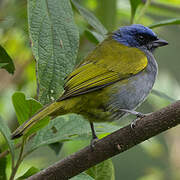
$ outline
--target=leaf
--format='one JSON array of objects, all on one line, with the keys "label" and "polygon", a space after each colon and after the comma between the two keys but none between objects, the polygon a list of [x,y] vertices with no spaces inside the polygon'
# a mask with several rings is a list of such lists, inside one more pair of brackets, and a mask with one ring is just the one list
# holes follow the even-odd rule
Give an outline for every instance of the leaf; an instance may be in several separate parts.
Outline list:
[{"label": "leaf", "polygon": [[[7,158],[5,157],[1,158],[0,159],[0,180],[7,180],[6,171]],[[1,154],[1,150],[0,152]]]},{"label": "leaf", "polygon": [[[39,102],[32,98],[26,99],[24,94],[21,92],[15,92],[12,97],[12,100],[16,113],[19,124],[21,124],[23,123],[35,114],[42,106]],[[33,126],[32,127],[26,134],[29,135],[35,132],[46,125],[49,121],[49,119],[50,118],[46,117]]]},{"label": "leaf", "polygon": [[88,174],[96,180],[113,180],[115,179],[114,172],[114,167],[111,159],[109,159],[105,161],[96,165],[93,167],[87,170],[86,173]]},{"label": "leaf", "polygon": [[93,14],[94,13],[92,13],[80,5],[77,0],[71,0],[73,4],[75,7],[79,12],[87,21],[95,30],[105,37],[106,33],[107,35],[107,31],[106,29],[101,23]]},{"label": "leaf", "polygon": [[173,98],[160,91],[154,89],[150,92],[153,94],[164,99],[168,100],[169,102],[173,102],[177,101]]},{"label": "leaf", "polygon": [[6,69],[9,73],[13,74],[15,69],[15,67],[11,58],[3,47],[0,45],[0,68]]},{"label": "leaf", "polygon": [[49,144],[49,147],[54,151],[57,156],[62,148],[63,144],[59,142],[54,142],[56,143]]},{"label": "leaf", "polygon": [[1,68],[8,64],[9,63],[0,63],[0,68]]},{"label": "leaf", "polygon": [[[34,150],[43,145],[46,145],[57,142],[61,142],[66,141],[78,139],[89,139],[91,136],[91,131],[90,127],[89,122],[85,121],[80,115],[65,115],[63,116],[58,117],[50,122],[47,126],[38,132],[37,132],[36,136],[34,136],[28,146],[28,152],[34,151]],[[120,128],[119,126],[116,126],[110,123],[96,123],[95,126],[96,133],[99,134],[110,133]]]},{"label": "leaf", "polygon": [[16,179],[18,180],[22,180],[26,179],[31,176],[39,172],[40,170],[38,168],[32,167],[30,168],[21,176]]},{"label": "leaf", "polygon": [[172,19],[161,21],[157,23],[153,24],[148,27],[153,28],[154,28],[162,26],[171,25],[175,25],[180,24],[180,18],[175,18],[173,19]]},{"label": "leaf", "polygon": [[104,36],[99,33],[95,32],[96,31],[86,30],[85,33],[86,37],[92,42],[96,44],[97,44],[103,41],[104,40]]},{"label": "leaf", "polygon": [[6,140],[7,143],[9,148],[12,160],[12,165],[14,165],[15,150],[14,142],[12,141],[10,137],[11,135],[11,134],[10,130],[1,117],[0,118],[0,131]]},{"label": "leaf", "polygon": [[72,178],[69,179],[71,180],[94,180],[94,178],[93,178],[87,174],[86,173],[82,173]]},{"label": "leaf", "polygon": [[99,2],[98,0],[97,6],[95,10],[96,13],[100,21],[108,30],[109,31],[111,32],[115,28],[117,23],[116,24],[117,16],[118,12],[119,12],[117,8],[118,8],[117,5],[118,1],[116,0],[100,0]]},{"label": "leaf", "polygon": [[30,38],[32,43],[32,47],[33,53],[37,62],[37,71],[38,73],[37,78],[39,86],[39,99],[42,104],[46,104],[51,100],[58,98],[63,90],[64,79],[72,70],[76,60],[79,44],[79,33],[74,21],[72,9],[69,0],[28,0],[28,16],[29,24]]},{"label": "leaf", "polygon": [[136,11],[138,7],[141,3],[141,0],[130,0],[131,10],[131,23],[133,23]]},{"label": "leaf", "polygon": [[88,40],[95,44],[98,44],[99,42],[95,36],[94,36],[90,30],[86,30],[84,31],[86,38],[87,36]]}]

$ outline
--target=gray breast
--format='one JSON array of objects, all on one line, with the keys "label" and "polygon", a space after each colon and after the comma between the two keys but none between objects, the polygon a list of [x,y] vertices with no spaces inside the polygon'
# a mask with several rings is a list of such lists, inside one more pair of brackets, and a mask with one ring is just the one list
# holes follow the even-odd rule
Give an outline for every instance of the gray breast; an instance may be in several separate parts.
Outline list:
[{"label": "gray breast", "polygon": [[125,109],[132,110],[137,108],[146,98],[150,92],[154,84],[157,75],[158,69],[158,67],[153,55],[151,52],[145,52],[147,56],[148,60],[148,64],[146,68],[141,72],[134,76],[128,79],[128,83],[122,83],[121,81],[117,83],[115,83],[113,87],[113,91],[116,92],[111,97],[110,103],[108,105],[108,110],[112,112],[112,118],[119,118],[126,114],[121,111],[118,110],[121,109]]}]

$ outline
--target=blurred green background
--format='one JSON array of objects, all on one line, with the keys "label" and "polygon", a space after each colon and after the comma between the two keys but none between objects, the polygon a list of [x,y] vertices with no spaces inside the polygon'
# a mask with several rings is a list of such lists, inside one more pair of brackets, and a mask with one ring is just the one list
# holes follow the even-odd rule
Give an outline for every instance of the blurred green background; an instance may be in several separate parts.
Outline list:
[{"label": "blurred green background", "polygon": [[[36,90],[35,61],[32,54],[30,46],[31,43],[28,36],[27,13],[27,4],[25,0],[0,0],[0,43],[7,51],[14,61],[16,70],[13,76],[1,68],[0,73],[0,114],[13,131],[18,126],[11,99],[12,94],[16,91],[23,91],[27,96],[36,98]],[[180,145],[179,141],[180,131],[180,127],[178,126],[135,147],[113,158],[113,162],[115,167],[115,175],[116,179],[129,180],[176,180],[180,179]],[[154,89],[158,90],[165,93],[174,99],[180,99],[180,25],[173,25],[156,28],[154,30],[159,36],[169,42],[169,46],[157,50],[155,54],[159,67],[159,74]],[[106,28],[110,31],[117,29],[118,27],[130,24],[131,14],[130,3],[126,0],[83,0],[82,5],[93,12],[99,19]],[[88,144],[88,141],[73,141],[64,143],[62,150],[57,154],[48,146],[41,147],[28,156],[18,170],[18,174],[32,165],[39,168],[44,168],[62,158],[74,152]],[[145,14],[141,19],[137,18],[142,7],[137,8],[137,16],[134,23],[140,23],[147,26],[159,21],[174,18],[180,18],[180,0],[152,0]],[[80,34],[80,47],[77,61],[79,61],[96,45],[89,41],[86,35],[86,31],[89,26],[80,15],[75,12],[75,20],[78,26]],[[155,111],[163,107],[167,106],[170,102],[151,93],[147,100],[138,110],[145,113]],[[133,117],[116,122],[121,126],[130,122]],[[4,148],[4,140],[0,137],[0,147]]]}]

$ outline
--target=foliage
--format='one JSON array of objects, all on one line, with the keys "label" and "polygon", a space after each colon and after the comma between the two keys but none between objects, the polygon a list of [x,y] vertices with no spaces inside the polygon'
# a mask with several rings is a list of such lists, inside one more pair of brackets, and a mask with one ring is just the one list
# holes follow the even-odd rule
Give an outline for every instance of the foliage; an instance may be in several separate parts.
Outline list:
[{"label": "foliage", "polygon": [[[58,98],[63,88],[64,77],[65,78],[67,74],[71,72],[73,67],[75,64],[76,57],[79,44],[79,35],[78,30],[74,22],[72,9],[69,1],[64,0],[58,1],[60,0],[53,1],[49,0],[45,1],[44,0],[38,1],[28,0],[28,14],[29,24],[30,36],[32,43],[32,47],[33,53],[37,62],[37,77],[39,88],[39,99],[41,103],[46,104],[53,98]],[[47,70],[48,68],[48,74]]]},{"label": "foliage", "polygon": [[[32,98],[26,99],[24,94],[21,92],[15,92],[12,97],[12,100],[18,121],[20,125],[22,124],[36,113],[42,106],[39,102]],[[45,117],[47,118],[43,118],[42,121],[39,122],[33,126],[33,128],[28,131],[26,135],[30,136],[32,134],[43,127],[44,126],[48,124],[49,120],[49,118]]]},{"label": "foliage", "polygon": [[111,159],[105,161],[101,163],[100,163],[97,165],[91,168],[86,171],[87,173],[88,174],[96,180],[113,180],[115,179],[114,174],[114,169],[113,164]]},{"label": "foliage", "polygon": [[[109,17],[104,15],[102,24],[98,19],[89,9],[93,10],[97,15],[102,13],[103,9],[98,10],[102,2],[94,1],[81,2],[77,0],[38,0],[28,0],[28,17],[26,15],[26,5],[24,1],[20,1],[16,4],[17,10],[10,11],[12,19],[8,19],[7,12],[3,11],[3,8],[7,6],[6,2],[2,6],[1,19],[5,18],[4,22],[0,22],[3,36],[0,48],[0,68],[6,69],[9,73],[13,74],[15,70],[14,61],[17,66],[15,76],[16,82],[16,88],[12,88],[13,93],[12,100],[16,115],[19,124],[23,123],[39,110],[43,105],[49,103],[60,96],[63,90],[64,79],[67,74],[71,72],[77,60],[81,55],[81,51],[85,51],[84,47],[88,48],[103,40],[108,32],[105,26],[110,22]],[[49,123],[49,118],[45,118],[27,132],[26,137],[22,139],[14,141],[10,139],[10,131],[3,118],[0,118],[0,131],[5,138],[0,144],[3,144],[0,155],[0,171],[4,176],[0,175],[0,179],[6,179],[6,177],[24,179],[38,172],[41,166],[36,168],[34,164],[24,168],[20,171],[22,163],[26,162],[25,158],[40,147],[49,145],[52,149],[57,148],[55,160],[62,151],[62,143],[69,142],[74,143],[74,148],[78,141],[85,142],[89,141],[90,137],[90,130],[89,125],[81,116],[75,115],[66,115],[57,118]],[[152,28],[162,27],[169,25],[176,25],[180,24],[179,14],[180,6],[179,2],[166,0],[152,1],[131,0],[128,2],[122,0],[122,7],[118,8],[118,2],[112,1],[114,9],[117,9],[112,17],[113,27],[107,29],[115,28],[122,24],[137,23],[141,23]],[[85,172],[71,179],[88,179],[104,179],[109,180],[114,179],[114,169],[111,159],[97,165]],[[104,136],[120,128],[117,124],[111,123],[96,124],[96,128],[99,138]],[[157,90],[153,90],[152,94],[161,98],[160,103],[165,104],[175,100],[177,97],[171,97]],[[38,96],[38,101],[32,98],[26,98],[28,93],[33,97],[36,92],[30,90],[34,88],[35,75],[34,71],[35,67],[32,61],[31,49],[36,62],[36,73]],[[28,18],[28,26],[31,48],[29,46],[27,28],[23,26],[27,24],[27,18]],[[16,0],[8,4],[8,8],[14,8]],[[159,15],[161,20],[154,20],[152,16]],[[109,2],[104,0],[104,7],[108,8]],[[24,79],[17,76],[22,70]],[[132,11],[127,11],[127,2],[130,6]],[[11,158],[7,158],[9,153],[4,153],[8,148]],[[5,106],[4,100],[1,106],[1,95],[0,97],[0,107]],[[18,92],[14,92],[16,90],[23,91],[26,93]],[[7,93],[2,91],[4,97]],[[8,117],[9,110],[5,112]],[[117,22],[118,17],[122,22]],[[9,163],[12,168],[7,168]]]},{"label": "foliage", "polygon": [[2,68],[6,69],[9,73],[13,74],[15,69],[14,65],[12,60],[6,51],[1,45],[0,48],[0,68]]},{"label": "foliage", "polygon": [[[11,157],[12,170],[14,168],[14,164],[15,152],[14,142],[10,139],[10,134],[11,136],[10,130],[7,126],[2,118],[0,116],[0,131],[3,135],[6,140],[6,142],[8,145],[10,151]],[[5,166],[1,168],[1,170],[2,172],[4,167],[5,169]],[[3,179],[3,177],[1,177],[2,179]],[[4,176],[4,180],[5,178]]]},{"label": "foliage", "polygon": [[136,13],[136,11],[138,7],[142,2],[141,0],[135,0],[137,1],[131,0],[130,0],[131,8],[131,22],[132,24]]},{"label": "foliage", "polygon": [[27,178],[40,171],[38,170],[40,169],[34,168],[36,167],[32,167],[30,168],[21,176],[16,179],[18,180],[22,180]]},{"label": "foliage", "polygon": [[71,180],[93,180],[95,179],[85,173],[82,173],[70,179]]}]

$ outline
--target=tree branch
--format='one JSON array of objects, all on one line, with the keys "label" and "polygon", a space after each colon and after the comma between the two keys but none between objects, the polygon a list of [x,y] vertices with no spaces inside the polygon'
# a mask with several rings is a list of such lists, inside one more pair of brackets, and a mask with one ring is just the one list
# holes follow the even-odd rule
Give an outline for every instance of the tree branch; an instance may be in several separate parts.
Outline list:
[{"label": "tree branch", "polygon": [[135,129],[131,129],[130,124],[109,135],[100,140],[96,143],[93,152],[90,147],[91,146],[86,147],[72,155],[56,163],[36,174],[28,178],[28,180],[56,180],[54,179],[64,180],[68,179],[101,162],[111,157],[123,152],[140,143],[168,129],[180,124],[180,100],[160,110],[149,115],[142,119],[137,121]]}]

